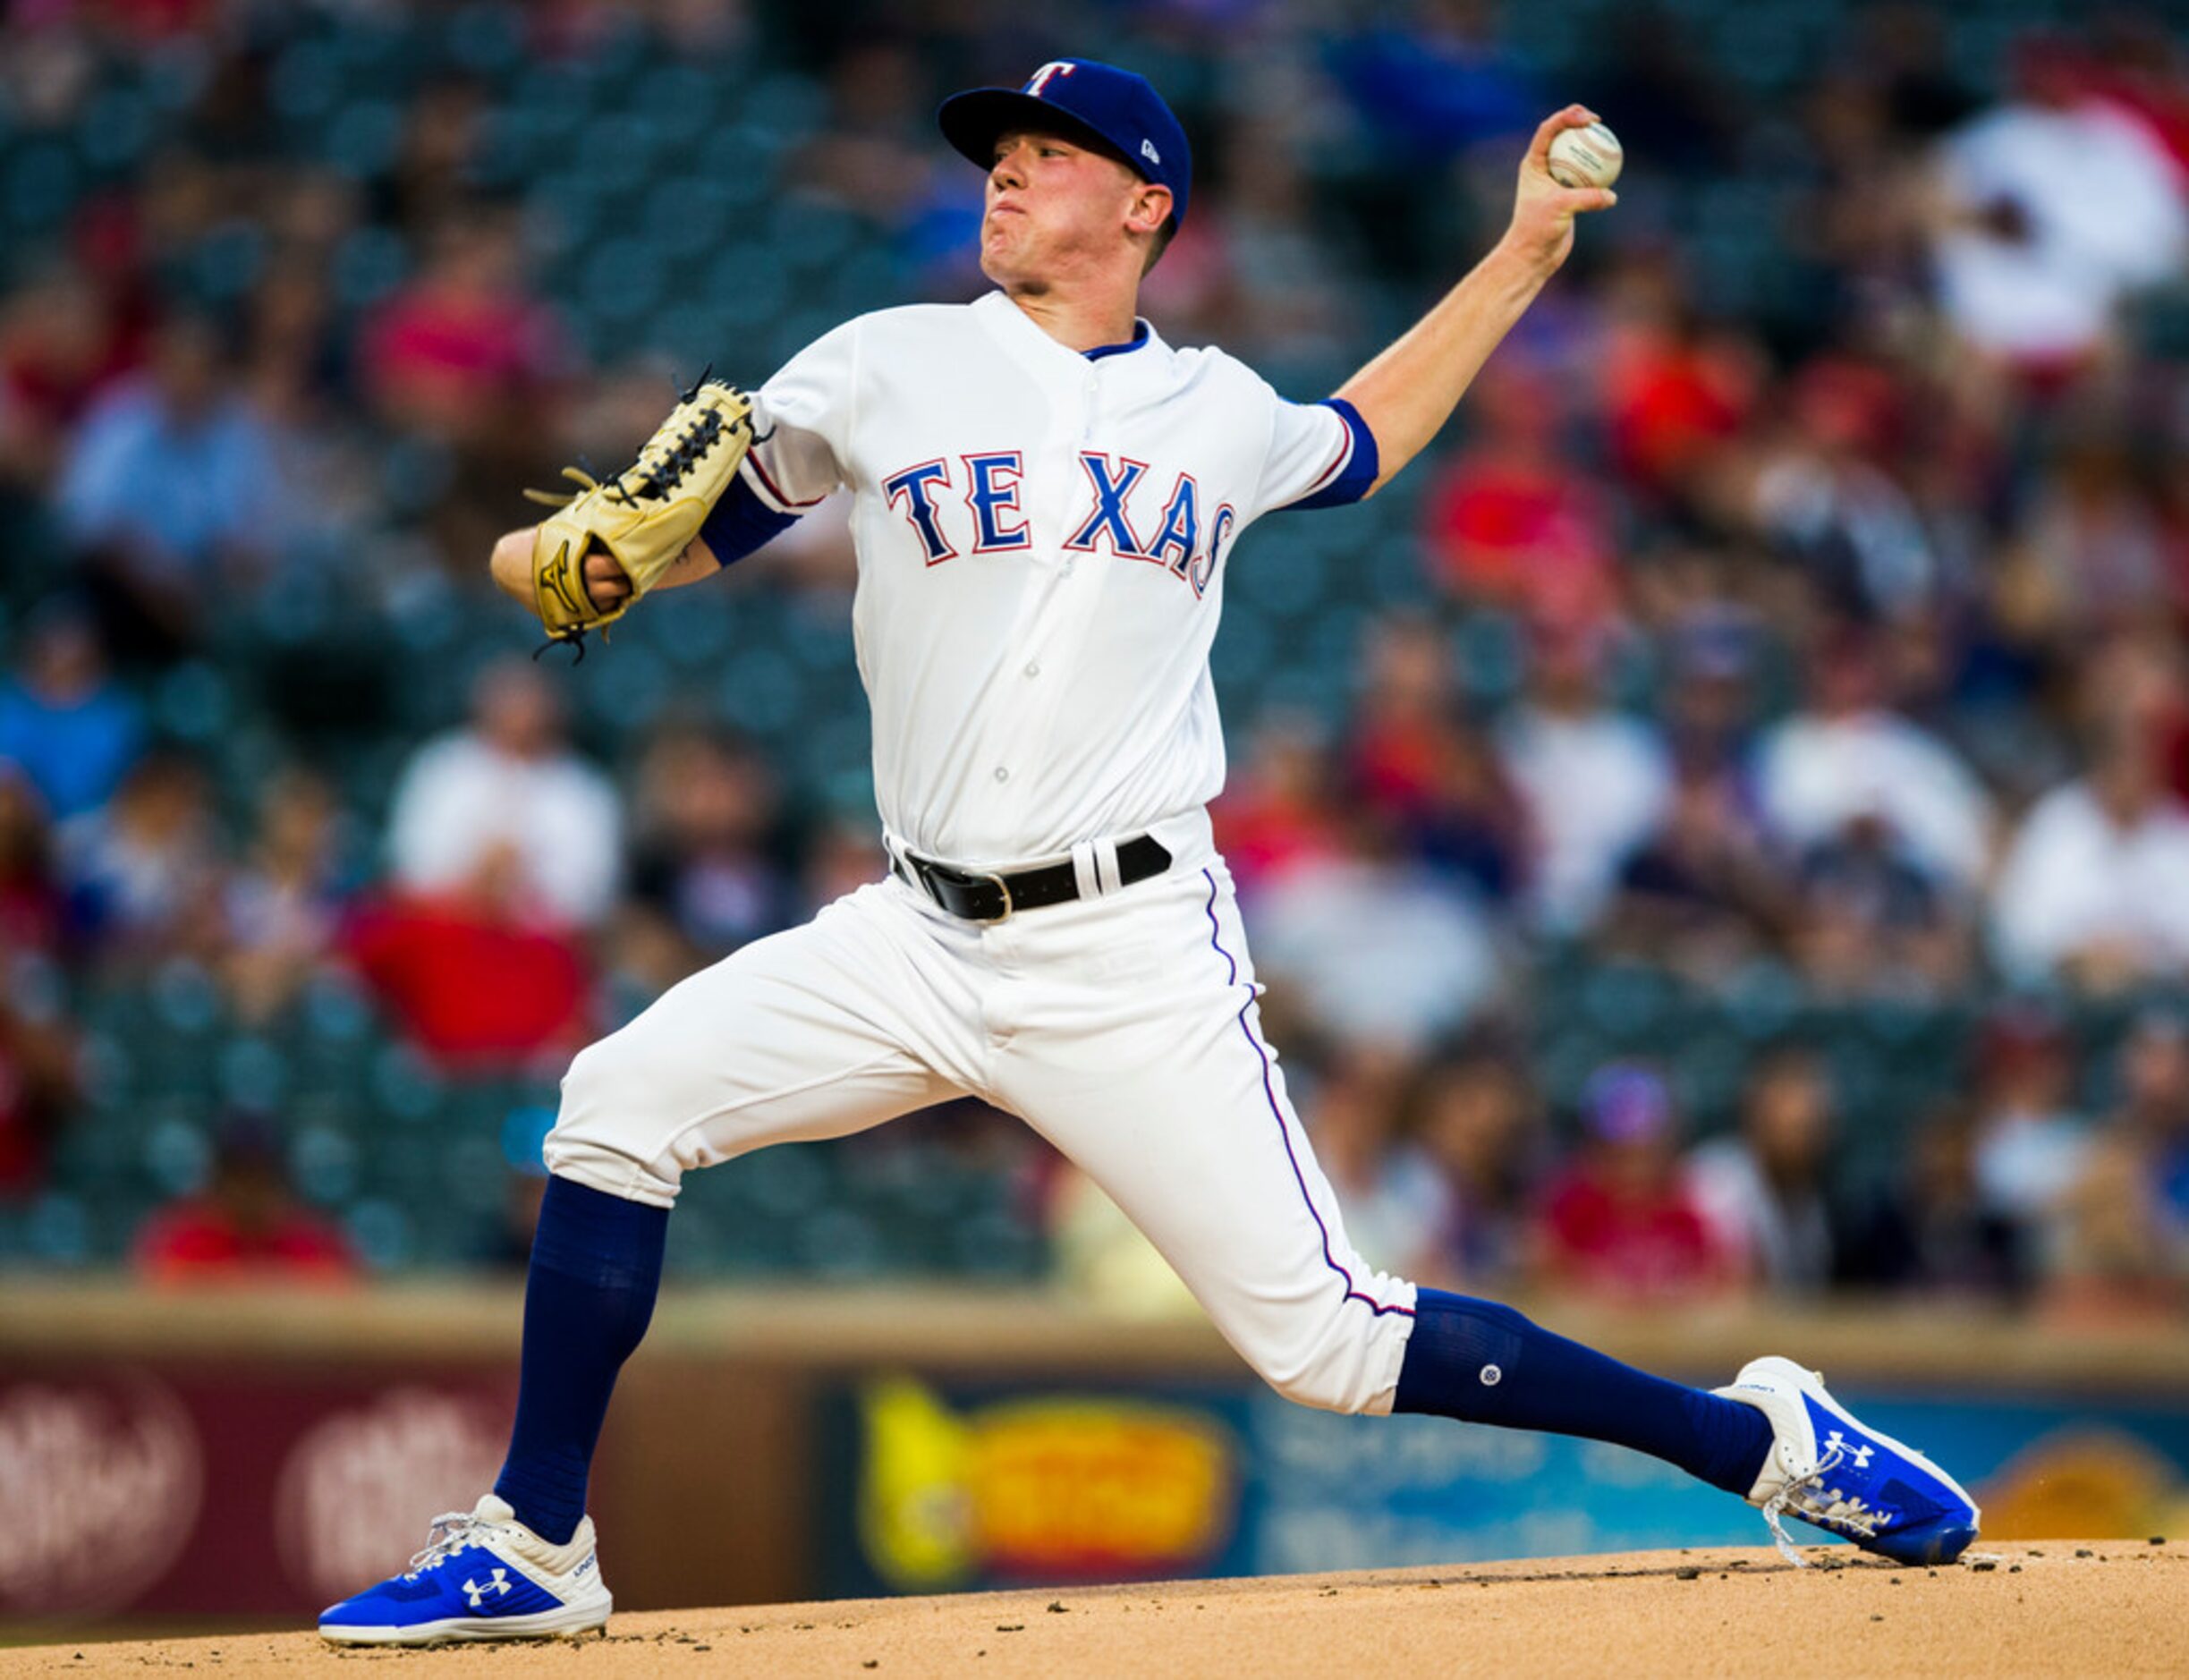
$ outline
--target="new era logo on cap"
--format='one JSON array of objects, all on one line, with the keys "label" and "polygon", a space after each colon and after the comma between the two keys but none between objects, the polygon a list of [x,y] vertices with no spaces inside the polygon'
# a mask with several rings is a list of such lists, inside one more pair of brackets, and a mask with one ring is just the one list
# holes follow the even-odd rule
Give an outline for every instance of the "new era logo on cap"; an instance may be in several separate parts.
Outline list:
[{"label": "new era logo on cap", "polygon": [[1184,220],[1191,179],[1191,154],[1182,125],[1152,85],[1141,75],[1095,61],[1065,58],[1043,64],[1020,89],[984,88],[959,94],[944,102],[938,113],[939,126],[954,148],[984,169],[993,167],[995,140],[1015,127],[1044,130],[1092,142],[1116,155],[1149,181],[1170,189],[1174,221]]}]

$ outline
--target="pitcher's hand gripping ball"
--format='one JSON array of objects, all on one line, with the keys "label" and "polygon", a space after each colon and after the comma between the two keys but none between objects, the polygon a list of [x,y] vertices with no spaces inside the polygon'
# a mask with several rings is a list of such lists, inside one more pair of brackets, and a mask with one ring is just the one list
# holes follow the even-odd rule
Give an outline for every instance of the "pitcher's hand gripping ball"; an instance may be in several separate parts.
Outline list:
[{"label": "pitcher's hand gripping ball", "polygon": [[[721,382],[703,381],[687,393],[627,469],[604,482],[573,466],[563,474],[581,488],[565,496],[527,489],[528,498],[559,510],[539,526],[531,556],[536,607],[550,641],[576,642],[582,658],[584,633],[615,622],[656,585],[697,537],[752,442],[751,401],[745,393]],[[584,581],[585,558],[597,548],[610,554],[629,579],[630,594],[605,607],[594,602]]]},{"label": "pitcher's hand gripping ball", "polygon": [[1548,148],[1547,162],[1548,172],[1559,185],[1571,189],[1610,188],[1620,174],[1624,160],[1623,148],[1615,135],[1602,123],[1592,123],[1584,127],[1564,130],[1555,136]]}]

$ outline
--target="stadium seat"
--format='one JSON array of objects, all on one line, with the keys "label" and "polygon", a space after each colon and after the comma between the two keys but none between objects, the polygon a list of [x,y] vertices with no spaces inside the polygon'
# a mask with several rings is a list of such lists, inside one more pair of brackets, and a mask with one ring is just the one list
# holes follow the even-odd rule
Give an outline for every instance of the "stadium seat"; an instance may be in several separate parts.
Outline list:
[{"label": "stadium seat", "polygon": [[202,1125],[178,1114],[169,1113],[156,1123],[142,1139],[141,1154],[142,1168],[154,1188],[166,1197],[195,1195],[209,1184],[214,1156],[213,1144]]},{"label": "stadium seat", "polygon": [[323,1207],[339,1207],[357,1193],[360,1184],[361,1145],[359,1138],[333,1114],[307,1120],[300,1116],[288,1149],[288,1165],[295,1189],[306,1201]]},{"label": "stadium seat", "polygon": [[342,1219],[346,1233],[364,1265],[372,1270],[385,1272],[400,1269],[411,1264],[415,1257],[413,1221],[403,1205],[385,1197],[368,1196],[349,1203]]},{"label": "stadium seat", "polygon": [[33,1265],[45,1268],[69,1269],[81,1268],[120,1253],[123,1243],[101,1240],[92,1211],[81,1198],[57,1190],[40,1197],[32,1206],[21,1228],[23,1252]]}]

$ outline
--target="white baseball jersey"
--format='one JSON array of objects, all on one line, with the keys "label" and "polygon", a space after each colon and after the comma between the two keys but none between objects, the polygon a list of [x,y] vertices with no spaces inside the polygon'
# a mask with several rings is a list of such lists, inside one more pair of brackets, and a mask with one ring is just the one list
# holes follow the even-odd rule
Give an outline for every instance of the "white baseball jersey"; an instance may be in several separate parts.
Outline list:
[{"label": "white baseball jersey", "polygon": [[[674,1206],[687,1174],[776,1143],[841,1136],[966,1092],[1024,1118],[1103,1187],[1169,1261],[1242,1354],[1284,1394],[1349,1412],[1389,1409],[1412,1328],[1414,1288],[1356,1253],[1260,1026],[1257,984],[1229,875],[1213,846],[1203,803],[1220,788],[1225,760],[1207,661],[1236,537],[1264,511],[1355,499],[1375,477],[1375,444],[1346,404],[1293,405],[1221,352],[1173,350],[1142,324],[1132,344],[1082,354],[1059,344],[999,293],[969,306],[904,308],[859,318],[796,356],[759,395],[760,440],[703,534],[719,559],[734,559],[840,487],[854,493],[859,664],[873,709],[878,804],[895,842],[946,862],[1011,865],[1093,852],[1075,899],[983,923],[961,920],[895,874],[841,898],[808,924],[749,945],[679,985],[573,1064],[545,1156],[552,1171],[615,1196]],[[1105,843],[1152,830],[1171,862],[1130,887],[1099,863]]]},{"label": "white baseball jersey", "polygon": [[1174,350],[1142,322],[1133,343],[1082,354],[1058,343],[999,292],[966,306],[912,306],[865,315],[828,334],[794,358],[757,395],[759,442],[741,471],[765,508],[792,515],[848,487],[860,570],[854,619],[859,666],[872,707],[878,805],[890,834],[928,856],[961,861],[1013,861],[1061,853],[1076,841],[1136,831],[1209,802],[1224,782],[1224,745],[1208,666],[1230,553],[1243,530],[1266,511],[1357,499],[1374,479],[1374,443],[1346,405],[1286,403],[1249,369],[1218,350]]}]

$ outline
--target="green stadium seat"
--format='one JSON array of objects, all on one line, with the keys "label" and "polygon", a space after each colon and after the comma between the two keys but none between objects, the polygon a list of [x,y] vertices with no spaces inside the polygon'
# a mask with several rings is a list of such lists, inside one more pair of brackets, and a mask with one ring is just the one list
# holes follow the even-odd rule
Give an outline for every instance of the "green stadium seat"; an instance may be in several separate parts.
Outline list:
[{"label": "green stadium seat", "polygon": [[156,1189],[169,1198],[193,1195],[205,1189],[211,1177],[215,1147],[202,1124],[179,1115],[168,1114],[153,1125],[141,1141],[141,1160],[145,1174]]},{"label": "green stadium seat", "polygon": [[490,1219],[503,1205],[510,1169],[504,1158],[498,1128],[473,1129],[451,1130],[438,1149],[443,1203],[456,1216],[475,1221]]},{"label": "green stadium seat", "polygon": [[411,255],[406,242],[395,231],[376,225],[357,228],[344,235],[332,256],[330,273],[334,300],[340,308],[353,311],[363,310],[385,298],[406,279],[411,267]]},{"label": "green stadium seat", "polygon": [[84,171],[69,146],[55,138],[32,140],[12,147],[4,168],[0,166],[0,213],[4,215],[6,225],[25,238],[55,228],[82,193]]},{"label": "green stadium seat", "polygon": [[78,139],[85,160],[94,173],[110,179],[139,166],[156,137],[156,120],[149,102],[134,88],[118,85],[106,88],[91,99],[78,127]]},{"label": "green stadium seat", "polygon": [[512,4],[496,4],[490,0],[470,0],[446,19],[443,48],[453,65],[471,76],[504,86],[520,81],[525,70],[526,25],[522,7]]},{"label": "green stadium seat", "polygon": [[870,1215],[834,1203],[817,1209],[793,1227],[792,1253],[799,1272],[827,1282],[853,1282],[887,1274],[889,1243],[885,1231]]},{"label": "green stadium seat", "polygon": [[1676,1035],[1668,1061],[1671,1087],[1692,1134],[1725,1130],[1737,1122],[1739,1100],[1752,1057],[1750,1046],[1712,1011],[1702,1021]]},{"label": "green stadium seat", "polygon": [[396,158],[405,125],[403,109],[390,99],[361,98],[348,100],[321,132],[321,158],[335,173],[362,182],[385,174]]},{"label": "green stadium seat", "polygon": [[350,1203],[344,1215],[343,1226],[363,1263],[370,1269],[383,1272],[401,1269],[411,1261],[415,1249],[413,1221],[403,1205],[384,1197],[368,1196]]},{"label": "green stadium seat", "polygon": [[1803,987],[1795,973],[1773,959],[1760,958],[1744,965],[1732,979],[1724,990],[1724,1001],[1730,1024],[1752,1044],[1761,1044],[1786,1034],[1800,1022],[1805,1001]]},{"label": "green stadium seat", "polygon": [[844,318],[906,301],[904,283],[896,262],[887,248],[863,239],[861,246],[826,271],[827,295]]},{"label": "green stadium seat", "polygon": [[90,1112],[74,1117],[55,1140],[52,1158],[53,1182],[57,1188],[76,1191],[137,1174],[142,1128],[140,1109],[131,1107],[110,1113]]},{"label": "green stadium seat", "polygon": [[808,706],[809,694],[802,670],[778,650],[762,649],[747,651],[724,664],[716,693],[719,715],[742,731],[771,739],[780,739],[811,715]]},{"label": "green stadium seat", "polygon": [[293,1084],[292,1065],[284,1048],[276,1039],[254,1033],[232,1037],[218,1051],[217,1075],[220,1096],[226,1106],[268,1116],[280,1111]]},{"label": "green stadium seat", "polygon": [[1597,967],[1583,980],[1576,1004],[1591,1030],[1628,1054],[1648,1054],[1657,1049],[1663,1042],[1677,998],[1677,983],[1667,972],[1640,963],[1612,961]]},{"label": "green stadium seat", "polygon": [[688,157],[695,150],[705,152],[717,124],[736,112],[736,79],[717,65],[705,66],[685,63],[658,64],[641,73],[633,95],[635,104],[653,115],[665,155]]},{"label": "green stadium seat", "polygon": [[320,1113],[308,1119],[300,1113],[292,1135],[287,1156],[292,1182],[301,1197],[320,1207],[340,1207],[357,1193],[361,1180],[360,1140],[335,1117]]},{"label": "green stadium seat", "polygon": [[672,1278],[702,1278],[719,1273],[726,1258],[726,1243],[712,1210],[695,1205],[690,1197],[681,1198],[675,1216],[669,1223],[664,1264],[665,1275]]},{"label": "green stadium seat", "polygon": [[445,1112],[448,1089],[445,1080],[413,1049],[397,1042],[383,1046],[373,1055],[367,1094],[378,1116],[399,1126],[418,1126],[434,1124]]},{"label": "green stadium seat", "polygon": [[725,177],[703,174],[668,174],[649,189],[638,222],[649,246],[661,256],[680,259],[711,254],[735,232],[744,199]]},{"label": "green stadium seat", "polygon": [[[772,328],[790,304],[791,277],[771,266],[764,248],[745,239],[717,247],[712,259],[712,277],[706,293],[733,327],[746,333]],[[773,369],[748,344],[725,343],[720,349],[725,357],[733,352],[755,365],[755,377]]]},{"label": "green stadium seat", "polygon": [[98,1227],[91,1210],[80,1197],[55,1190],[37,1199],[21,1225],[21,1240],[24,1255],[34,1267],[55,1269],[74,1269],[89,1266],[118,1252],[119,1245],[99,1243]]},{"label": "green stadium seat", "polygon": [[1452,634],[1452,655],[1455,675],[1468,700],[1480,707],[1500,706],[1509,701],[1518,693],[1526,672],[1525,640],[1518,621],[1512,615],[1489,610],[1475,610],[1462,619]]}]

